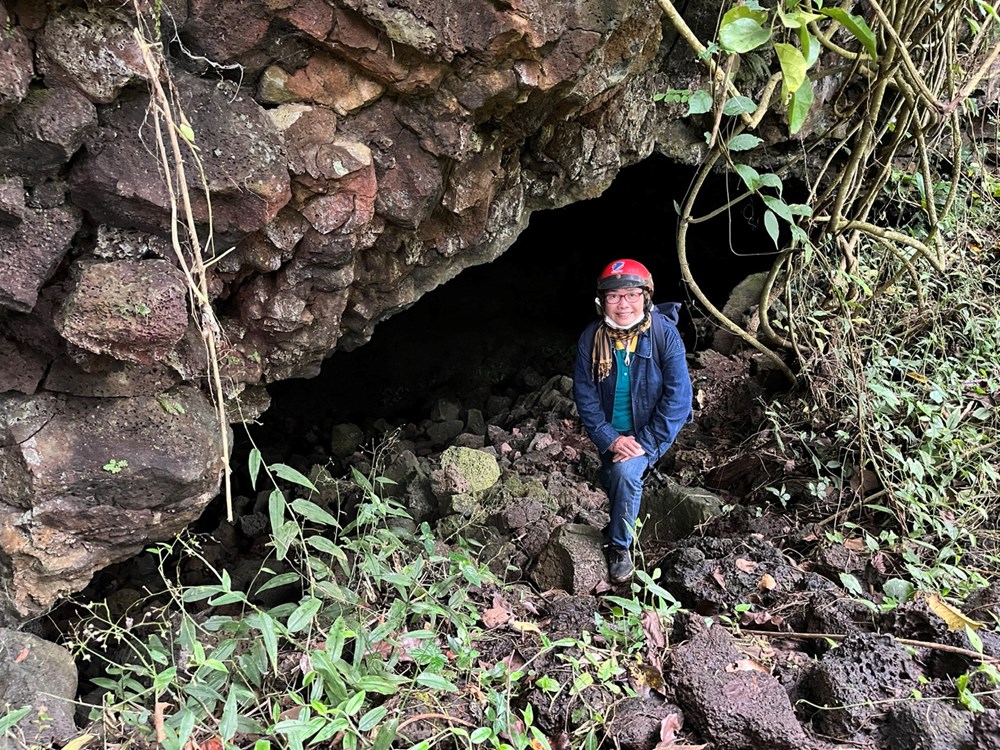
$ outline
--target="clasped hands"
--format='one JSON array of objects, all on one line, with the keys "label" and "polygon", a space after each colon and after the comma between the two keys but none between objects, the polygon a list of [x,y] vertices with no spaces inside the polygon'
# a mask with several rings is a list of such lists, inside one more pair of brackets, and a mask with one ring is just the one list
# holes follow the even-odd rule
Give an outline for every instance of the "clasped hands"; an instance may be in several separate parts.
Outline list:
[{"label": "clasped hands", "polygon": [[621,435],[610,445],[609,450],[612,455],[613,462],[622,462],[645,454],[645,451],[635,438],[634,436]]}]

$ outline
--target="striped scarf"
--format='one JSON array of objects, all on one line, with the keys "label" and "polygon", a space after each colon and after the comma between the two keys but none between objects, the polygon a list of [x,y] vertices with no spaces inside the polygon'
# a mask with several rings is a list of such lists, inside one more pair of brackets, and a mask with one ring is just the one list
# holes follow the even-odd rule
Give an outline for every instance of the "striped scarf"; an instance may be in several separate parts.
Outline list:
[{"label": "striped scarf", "polygon": [[632,349],[632,340],[636,338],[643,332],[649,329],[651,325],[651,317],[647,312],[640,322],[628,329],[615,329],[602,322],[595,333],[592,354],[593,376],[595,382],[601,382],[609,376],[612,368],[613,353],[616,348]]}]

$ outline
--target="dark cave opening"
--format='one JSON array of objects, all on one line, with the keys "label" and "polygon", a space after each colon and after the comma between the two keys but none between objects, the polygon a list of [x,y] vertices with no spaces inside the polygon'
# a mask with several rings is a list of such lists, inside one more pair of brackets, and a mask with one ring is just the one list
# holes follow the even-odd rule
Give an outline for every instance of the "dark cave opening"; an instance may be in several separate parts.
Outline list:
[{"label": "dark cave opening", "polygon": [[[607,191],[598,198],[534,214],[528,227],[508,251],[492,263],[467,269],[450,282],[430,292],[409,309],[378,325],[370,342],[352,351],[336,353],[325,361],[320,375],[310,380],[294,379],[269,386],[273,404],[256,429],[264,442],[282,432],[294,444],[294,437],[315,426],[325,435],[330,425],[349,420],[363,426],[380,418],[392,421],[418,420],[442,396],[464,403],[483,399],[487,392],[515,388],[527,378],[570,373],[578,335],[594,315],[594,279],[611,259],[632,256],[651,270],[656,286],[655,300],[684,302],[681,326],[689,351],[708,345],[696,336],[692,318],[702,317],[681,279],[674,241],[678,206],[683,201],[695,170],[655,155],[622,171]],[[763,226],[761,205],[746,200],[731,211],[690,229],[688,258],[693,274],[710,300],[721,309],[733,287],[746,276],[770,267],[775,249]],[[700,205],[712,207],[726,203],[740,187],[732,180],[714,176],[703,189]]]}]

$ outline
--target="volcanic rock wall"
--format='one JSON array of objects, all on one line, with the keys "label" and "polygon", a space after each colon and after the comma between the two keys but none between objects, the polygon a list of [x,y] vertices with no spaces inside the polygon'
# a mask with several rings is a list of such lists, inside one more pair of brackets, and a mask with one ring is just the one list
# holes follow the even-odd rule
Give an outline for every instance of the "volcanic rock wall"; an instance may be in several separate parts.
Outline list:
[{"label": "volcanic rock wall", "polygon": [[[266,409],[265,383],[315,374],[329,353],[362,345],[378,323],[469,266],[491,261],[512,244],[533,211],[598,196],[621,168],[648,155],[664,130],[651,98],[659,88],[689,86],[701,72],[685,48],[672,63],[654,0],[164,0],[140,9],[162,36],[173,92],[193,131],[204,173],[188,162],[187,179],[203,238],[211,225],[209,291],[219,318],[222,374],[229,399],[239,396],[245,417]],[[0,577],[9,600],[0,607],[0,624],[35,615],[84,585],[94,572],[184,528],[218,491],[223,462],[213,406],[203,387],[207,362],[184,273],[169,240],[173,206],[160,164],[135,11],[117,1],[48,3],[6,0],[0,10],[0,351]],[[674,154],[695,153],[690,143],[674,142]]]}]

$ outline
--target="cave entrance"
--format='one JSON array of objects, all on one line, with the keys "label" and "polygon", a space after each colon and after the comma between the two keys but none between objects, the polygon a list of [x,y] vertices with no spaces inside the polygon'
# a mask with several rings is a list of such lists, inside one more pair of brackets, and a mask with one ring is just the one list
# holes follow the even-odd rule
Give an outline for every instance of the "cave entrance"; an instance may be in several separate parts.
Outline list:
[{"label": "cave entrance", "polygon": [[[444,398],[486,411],[484,402],[492,394],[529,389],[554,374],[570,374],[577,338],[593,314],[594,281],[602,268],[616,257],[632,257],[647,265],[656,283],[655,301],[685,302],[681,328],[690,351],[708,345],[695,336],[690,316],[700,316],[681,279],[674,243],[679,206],[695,172],[660,156],[654,156],[623,170],[602,196],[554,210],[536,212],[515,244],[494,262],[465,270],[453,280],[425,295],[411,308],[378,325],[370,342],[352,351],[334,353],[316,378],[289,380],[269,386],[273,404],[261,419],[264,441],[285,435],[284,451],[310,456],[306,443],[328,434],[330,426],[351,421],[365,427],[382,418],[394,423],[421,420],[437,399]],[[745,200],[729,213],[693,227],[689,233],[689,262],[701,288],[720,309],[734,286],[748,275],[770,267],[775,247],[762,226],[762,208]],[[703,187],[701,205],[712,207],[723,204],[736,194],[737,184],[716,176]]]}]

